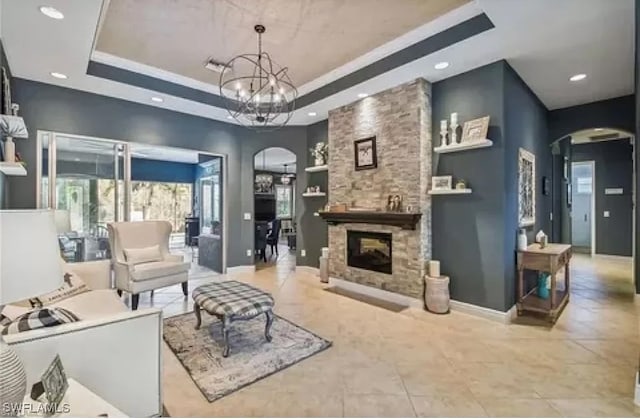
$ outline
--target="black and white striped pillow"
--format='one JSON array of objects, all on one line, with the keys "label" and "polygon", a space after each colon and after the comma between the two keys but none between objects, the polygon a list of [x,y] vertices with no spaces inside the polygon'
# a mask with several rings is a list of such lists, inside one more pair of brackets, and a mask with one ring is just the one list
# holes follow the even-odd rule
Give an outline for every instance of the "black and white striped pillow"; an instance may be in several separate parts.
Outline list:
[{"label": "black and white striped pillow", "polygon": [[35,310],[20,316],[7,325],[2,328],[1,334],[4,335],[18,333],[45,327],[49,327],[75,322],[80,320],[75,314],[66,309],[53,307],[51,308],[44,308]]}]

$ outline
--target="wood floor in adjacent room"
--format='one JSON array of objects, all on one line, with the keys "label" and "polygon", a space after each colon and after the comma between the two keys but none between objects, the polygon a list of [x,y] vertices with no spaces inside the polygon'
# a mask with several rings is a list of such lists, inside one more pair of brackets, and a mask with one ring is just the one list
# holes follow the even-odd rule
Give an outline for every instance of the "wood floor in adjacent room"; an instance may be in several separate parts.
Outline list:
[{"label": "wood floor in adjacent room", "polygon": [[[276,313],[332,341],[334,347],[212,403],[207,402],[169,348],[165,344],[163,393],[165,409],[172,416],[353,416],[531,416],[640,416],[640,410],[633,405],[634,380],[640,354],[639,304],[634,305],[630,260],[576,255],[572,261],[572,299],[553,328],[517,324],[505,325],[455,312],[445,316],[434,315],[413,308],[397,313],[323,290],[317,278],[309,273],[274,267],[247,274],[237,274],[233,276],[273,293]],[[153,299],[141,298],[140,306],[159,305],[168,316],[192,310],[191,301],[185,301],[178,286],[157,292]],[[223,279],[201,270],[195,270],[191,288],[206,281]]]}]

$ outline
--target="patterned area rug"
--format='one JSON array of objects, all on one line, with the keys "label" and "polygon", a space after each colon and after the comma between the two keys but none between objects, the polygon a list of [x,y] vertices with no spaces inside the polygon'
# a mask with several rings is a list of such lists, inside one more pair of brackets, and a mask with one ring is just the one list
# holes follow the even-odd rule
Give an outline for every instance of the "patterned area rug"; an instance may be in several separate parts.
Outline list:
[{"label": "patterned area rug", "polygon": [[256,381],[268,376],[324,350],[331,346],[331,342],[316,335],[296,325],[281,317],[274,315],[274,322],[271,328],[272,342],[267,342],[264,336],[265,316],[261,315],[251,320],[234,322],[229,334],[230,352],[228,359],[221,356],[224,346],[220,320],[203,312],[203,324],[199,330],[195,330],[195,314],[188,313],[164,319],[164,338],[208,401],[212,402]]}]

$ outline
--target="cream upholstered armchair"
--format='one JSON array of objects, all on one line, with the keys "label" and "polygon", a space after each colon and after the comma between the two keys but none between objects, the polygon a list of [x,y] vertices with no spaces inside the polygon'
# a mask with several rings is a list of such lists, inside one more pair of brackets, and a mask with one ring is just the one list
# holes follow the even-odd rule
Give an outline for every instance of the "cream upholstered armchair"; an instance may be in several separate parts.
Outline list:
[{"label": "cream upholstered armchair", "polygon": [[166,221],[142,221],[140,222],[116,222],[108,224],[109,238],[112,254],[112,262],[115,275],[115,287],[120,295],[124,290],[132,295],[132,310],[138,309],[139,293],[181,283],[184,295],[188,296],[188,272],[191,264],[184,262],[182,256],[169,254],[169,242],[172,225]]}]

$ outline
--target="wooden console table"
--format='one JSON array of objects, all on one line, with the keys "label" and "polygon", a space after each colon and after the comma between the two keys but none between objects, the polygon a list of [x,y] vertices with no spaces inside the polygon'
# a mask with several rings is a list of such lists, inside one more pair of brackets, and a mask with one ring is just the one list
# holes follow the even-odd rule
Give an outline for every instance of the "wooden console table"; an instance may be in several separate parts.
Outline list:
[{"label": "wooden console table", "polygon": [[[569,300],[570,288],[570,261],[572,254],[571,245],[551,243],[542,248],[536,243],[528,246],[526,250],[518,252],[517,264],[518,274],[518,293],[517,310],[519,317],[524,310],[546,314],[551,322],[554,324]],[[551,277],[549,299],[543,299],[537,296],[537,286],[525,294],[524,281],[524,270],[534,270],[548,273]],[[557,289],[556,278],[557,272],[564,267],[565,269],[564,278],[565,282],[564,289]]]}]

